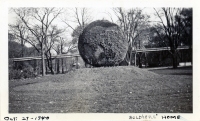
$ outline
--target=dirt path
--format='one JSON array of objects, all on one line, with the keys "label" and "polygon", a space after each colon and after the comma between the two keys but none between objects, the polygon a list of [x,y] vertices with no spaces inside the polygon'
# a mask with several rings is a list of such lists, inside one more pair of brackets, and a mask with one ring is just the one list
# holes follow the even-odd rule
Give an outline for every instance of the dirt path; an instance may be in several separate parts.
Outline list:
[{"label": "dirt path", "polygon": [[[192,75],[178,75],[178,70],[176,75],[165,75],[163,70],[162,74],[158,74],[133,67],[112,67],[110,68],[92,68],[80,69],[70,73],[61,75],[53,75],[35,79],[17,80],[10,81],[9,108],[9,113],[66,113],[70,112],[75,113],[126,113],[133,113],[170,113],[170,112],[192,113]],[[184,72],[182,69],[180,73]],[[191,71],[192,69],[186,71]]]}]

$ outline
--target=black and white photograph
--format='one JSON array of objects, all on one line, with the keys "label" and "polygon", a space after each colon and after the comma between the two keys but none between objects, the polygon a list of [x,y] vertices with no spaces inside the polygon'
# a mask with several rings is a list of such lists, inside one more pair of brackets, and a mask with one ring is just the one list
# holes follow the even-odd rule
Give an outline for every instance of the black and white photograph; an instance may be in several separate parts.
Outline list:
[{"label": "black and white photograph", "polygon": [[170,7],[158,8],[125,8],[119,7],[99,10],[94,8],[60,8],[42,7],[38,8],[28,7],[24,8],[9,8],[10,21],[8,33],[9,59],[9,112],[12,113],[192,113],[192,29],[192,8],[174,8]]},{"label": "black and white photograph", "polygon": [[[194,7],[166,6],[155,7],[115,6],[106,7],[70,6],[62,7],[56,6],[12,6],[7,8],[7,29],[4,30],[7,35],[7,47],[7,80],[7,110],[7,114],[42,114],[99,114],[151,114],[153,120],[160,116],[163,119],[169,118],[163,114],[174,115],[173,119],[180,119],[181,115],[187,114],[191,115],[195,113],[194,96],[194,73],[195,71],[193,67],[195,63],[194,58],[194,27],[195,11]],[[124,120],[130,120],[137,119],[134,115],[128,115]],[[18,119],[8,118],[3,115],[3,119],[7,121]],[[33,116],[23,120],[32,121]],[[145,120],[149,118],[141,118]]]}]

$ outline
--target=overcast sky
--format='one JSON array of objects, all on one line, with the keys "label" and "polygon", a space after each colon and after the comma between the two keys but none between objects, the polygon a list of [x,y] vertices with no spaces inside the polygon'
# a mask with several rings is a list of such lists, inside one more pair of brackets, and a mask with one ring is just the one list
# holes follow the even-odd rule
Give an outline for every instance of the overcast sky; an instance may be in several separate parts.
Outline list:
[{"label": "overcast sky", "polygon": [[[105,19],[111,21],[111,19],[109,15],[107,14],[110,13],[111,15],[114,23],[115,22],[117,21],[117,17],[115,16],[113,11],[112,8],[100,8],[96,7],[98,8],[89,8],[89,12],[92,19],[92,21]],[[151,19],[151,20],[155,19],[155,16],[153,15],[154,11],[153,8],[143,8],[143,12],[149,15],[150,15]],[[14,13],[10,12],[9,11],[8,19],[8,23],[11,24],[15,23],[16,19],[17,16]],[[66,24],[62,22],[61,18],[56,19],[54,22],[55,25],[56,23],[59,27],[66,28],[67,28]],[[65,33],[67,37],[68,40],[72,39],[71,38],[72,29],[68,28],[66,33]],[[77,24],[73,22],[70,22],[70,24],[74,29],[77,25]],[[70,15],[69,15],[68,19],[70,19]],[[70,14],[70,11],[68,11],[69,13]],[[128,9],[127,7],[126,9]]]},{"label": "overcast sky", "polygon": [[[105,19],[111,21],[111,20],[108,14],[106,13],[110,13],[112,17],[114,22],[118,21],[117,20],[117,18],[114,14],[112,8],[89,8],[89,13],[92,15],[90,15],[93,19],[94,20]],[[145,13],[151,16],[152,19],[152,17],[155,18],[153,14],[156,12],[152,9],[154,8],[142,8],[144,13]],[[15,22],[16,15],[14,13],[10,12],[9,11],[8,19],[8,23],[11,24]],[[58,22],[59,22],[58,18],[57,21]],[[58,23],[61,24],[63,23]]]}]

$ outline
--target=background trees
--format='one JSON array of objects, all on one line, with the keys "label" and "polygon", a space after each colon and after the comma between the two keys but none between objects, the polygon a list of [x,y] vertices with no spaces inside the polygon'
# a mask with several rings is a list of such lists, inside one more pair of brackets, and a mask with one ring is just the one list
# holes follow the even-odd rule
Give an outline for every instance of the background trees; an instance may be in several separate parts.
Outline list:
[{"label": "background trees", "polygon": [[[158,10],[156,9],[154,9],[156,13],[156,15],[159,19],[159,20],[155,26],[155,30],[160,39],[165,45],[170,47],[170,52],[172,56],[173,64],[173,68],[177,68],[177,63],[178,49],[177,51],[178,46],[179,46],[185,43],[189,44],[191,46],[192,37],[191,32],[192,34],[192,19],[191,15],[192,13],[192,9],[174,8],[162,8]],[[188,14],[183,14],[186,12],[188,12]],[[189,36],[185,38],[184,37],[184,36]]]},{"label": "background trees", "polygon": [[187,45],[191,47],[192,45],[192,37],[193,23],[192,24],[193,19],[192,14],[193,14],[192,12],[192,8],[184,8],[180,11],[180,15],[178,16],[176,16],[176,21],[179,21],[180,24],[178,25],[185,30],[182,31],[181,38],[181,44],[183,45]]},{"label": "background trees", "polygon": [[[152,47],[170,47],[171,58],[173,62],[173,67],[176,68],[178,62],[177,57],[179,58],[181,56],[179,50],[177,50],[177,47],[186,45],[190,47],[190,52],[189,61],[192,61],[192,8],[151,8],[155,15],[148,14],[146,8],[132,8],[128,9],[124,8],[111,8],[110,11],[105,12],[105,16],[98,18],[96,14],[91,14],[96,10],[91,8],[11,8],[10,11],[16,15],[14,23],[9,24],[9,40],[10,57],[17,57],[34,56],[39,54],[42,58],[43,70],[43,75],[45,75],[46,70],[45,66],[47,66],[51,73],[55,73],[52,67],[52,54],[66,54],[69,52],[78,53],[77,44],[79,36],[82,32],[85,27],[93,20],[100,19],[108,19],[111,18],[114,23],[118,24],[121,28],[125,37],[129,42],[129,48],[125,60],[129,65],[134,64],[134,65],[138,64],[140,67],[144,61],[143,56],[148,53],[139,53],[135,50],[142,49]],[[157,55],[151,57],[156,59],[152,59],[152,61],[157,59]],[[16,46],[16,51],[11,47]],[[132,54],[133,49],[137,53]],[[46,56],[46,64],[44,59]],[[106,13],[109,13],[109,17],[108,16]]]},{"label": "background trees", "polygon": [[[46,55],[48,66],[52,73],[53,73],[51,61],[51,55],[50,51],[59,34],[63,32],[63,31],[59,29],[54,25],[53,26],[53,21],[61,14],[62,10],[63,9],[49,8],[13,8],[12,10],[17,16],[18,21],[21,21],[16,26],[10,25],[11,29],[15,34],[18,37],[23,41],[27,42],[28,43],[32,46],[39,52],[40,52],[42,59],[42,75],[45,75],[45,55]],[[16,32],[17,30],[18,32],[18,33]],[[27,35],[26,36],[26,37],[23,36]]]},{"label": "background trees", "polygon": [[[14,41],[17,40],[17,44],[15,44],[19,49],[20,51],[16,51],[20,56],[18,55],[14,57],[23,57],[27,55],[23,54],[28,51],[24,49],[28,45],[32,47],[41,55],[42,59],[42,75],[45,75],[46,69],[46,65],[53,75],[53,72],[54,74],[52,59],[53,61],[52,54],[67,54],[68,52],[77,51],[77,46],[78,38],[81,33],[83,29],[91,19],[87,8],[77,8],[67,9],[67,11],[63,8],[11,8],[10,11],[16,15],[15,19],[17,20],[13,23],[9,25],[9,33],[15,37]],[[72,40],[68,39],[66,32],[66,28],[69,28],[73,30],[72,36]],[[62,15],[65,15],[65,19],[67,19],[67,22],[62,19]],[[70,17],[67,15],[70,10],[71,12]],[[20,49],[18,43],[22,44]],[[75,23],[77,27],[75,27],[73,23]],[[62,23],[65,23],[65,26],[62,25]],[[46,60],[45,62],[45,58],[46,56]],[[9,42],[12,43],[14,42]]]},{"label": "background trees", "polygon": [[68,50],[76,49],[78,52],[77,48],[78,40],[80,35],[85,27],[91,22],[92,22],[93,17],[89,14],[91,14],[91,12],[89,8],[69,8],[71,9],[66,9],[66,13],[65,11],[64,16],[62,19],[62,20],[65,24],[69,28],[72,30],[72,35],[71,33],[72,39],[72,40],[69,44]]},{"label": "background trees", "polygon": [[[149,17],[151,17],[147,15],[142,13],[143,11],[143,9],[137,8],[133,9],[125,10],[122,8],[114,8],[113,10],[118,19],[119,24],[122,29],[123,32],[125,37],[128,41],[129,43],[129,47],[126,58],[124,59],[129,63],[127,64],[131,65],[132,59],[132,54],[133,48],[135,51],[138,47],[140,48],[141,46],[138,46],[138,43],[137,44],[136,40],[149,25]],[[140,43],[142,42],[139,42],[143,40],[139,39],[138,40],[139,43]],[[135,61],[135,66],[136,64],[136,60]],[[134,58],[136,59],[136,57]]]},{"label": "background trees", "polygon": [[10,29],[9,34],[15,37],[15,38],[21,45],[21,56],[19,57],[24,57],[24,54],[25,50],[24,52],[25,42],[27,41],[24,41],[28,38],[29,34],[28,36],[28,31],[24,25],[23,25],[21,21],[18,20],[14,25],[9,25]]}]

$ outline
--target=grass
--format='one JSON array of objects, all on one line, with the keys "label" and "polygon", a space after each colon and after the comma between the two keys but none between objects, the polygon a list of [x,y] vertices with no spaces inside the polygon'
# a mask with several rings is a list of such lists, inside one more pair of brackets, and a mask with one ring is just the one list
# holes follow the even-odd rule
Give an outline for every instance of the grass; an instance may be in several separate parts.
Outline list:
[{"label": "grass", "polygon": [[192,113],[192,67],[185,68],[171,69],[152,70],[150,71],[133,67],[123,67],[91,68],[85,68],[72,71],[66,74],[52,75],[32,79],[20,80],[9,80],[9,112],[12,113]]}]

